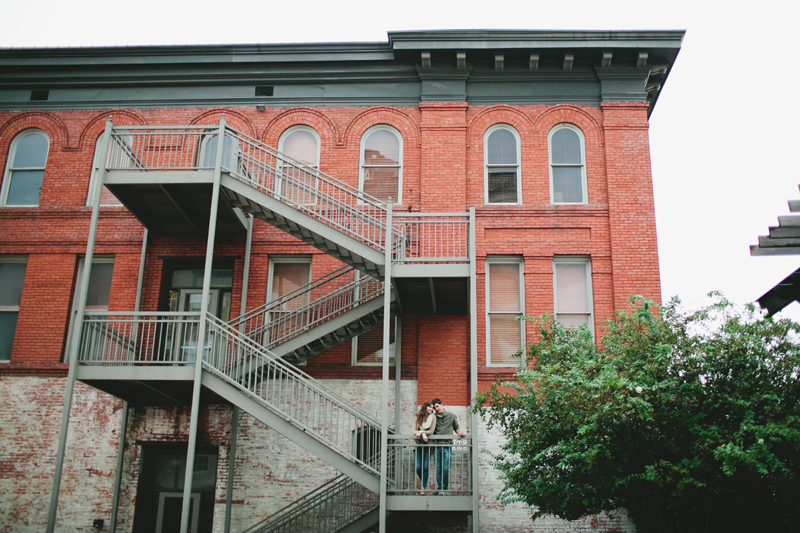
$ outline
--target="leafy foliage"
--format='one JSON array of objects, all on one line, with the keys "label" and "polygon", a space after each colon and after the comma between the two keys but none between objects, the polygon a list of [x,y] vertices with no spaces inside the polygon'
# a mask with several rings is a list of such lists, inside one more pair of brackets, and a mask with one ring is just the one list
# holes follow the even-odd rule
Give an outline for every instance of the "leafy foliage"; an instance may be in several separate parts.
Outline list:
[{"label": "leafy foliage", "polygon": [[518,371],[515,382],[494,385],[490,391],[479,396],[476,408],[489,423],[502,429],[508,440],[494,460],[505,480],[501,501],[521,501],[535,508],[538,516],[551,513],[568,520],[625,507],[640,531],[799,531],[800,523],[800,324],[763,317],[751,306],[739,310],[718,294],[713,304],[696,312],[683,311],[677,299],[662,308],[642,298],[633,298],[630,311],[617,313],[599,347],[586,329],[566,329],[549,316],[535,320],[541,332],[540,340],[528,348],[529,369]]}]

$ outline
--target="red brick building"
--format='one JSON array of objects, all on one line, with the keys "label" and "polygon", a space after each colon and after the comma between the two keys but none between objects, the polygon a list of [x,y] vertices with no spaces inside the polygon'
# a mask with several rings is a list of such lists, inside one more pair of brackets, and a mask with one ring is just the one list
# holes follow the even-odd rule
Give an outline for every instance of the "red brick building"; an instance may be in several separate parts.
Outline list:
[{"label": "red brick building", "polygon": [[[495,502],[502,484],[482,450],[495,449],[501,439],[468,413],[471,396],[499,378],[511,378],[520,361],[513,355],[536,337],[532,327],[514,317],[552,313],[568,325],[585,324],[600,336],[604,321],[634,293],[659,300],[660,288],[647,122],[680,47],[683,32],[442,31],[390,33],[388,43],[0,50],[0,162],[4,170],[0,199],[0,420],[0,529],[19,531],[177,531],[181,522],[192,531],[258,531],[301,531],[304,519],[326,531],[398,530],[571,531],[583,526],[613,532],[629,527],[624,514],[587,518],[584,525],[543,518],[532,524],[528,510]],[[458,416],[466,438],[431,441],[431,478],[425,488],[416,476],[411,419],[420,404],[437,396]],[[434,471],[449,453],[450,479]]]}]

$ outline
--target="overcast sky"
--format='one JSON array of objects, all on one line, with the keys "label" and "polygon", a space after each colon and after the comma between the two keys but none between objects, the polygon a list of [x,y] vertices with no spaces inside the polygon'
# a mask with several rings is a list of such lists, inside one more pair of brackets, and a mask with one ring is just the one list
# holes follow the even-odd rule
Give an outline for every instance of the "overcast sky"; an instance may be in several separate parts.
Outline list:
[{"label": "overcast sky", "polygon": [[[404,0],[400,2],[310,0],[305,2],[249,1],[240,0],[181,2],[142,0],[132,2],[40,0],[34,3],[0,0],[0,47],[108,46],[113,45],[387,41],[387,31],[438,29],[566,29],[589,30],[687,29],[682,49],[649,122],[663,293],[665,299],[677,294],[686,302],[700,301],[708,291],[719,290],[739,303],[754,300],[800,266],[800,257],[749,257],[749,247],[788,211],[787,199],[800,199],[800,173],[794,165],[800,139],[800,110],[792,93],[800,77],[793,61],[800,4],[776,0],[742,3],[700,0],[667,2],[575,0],[569,2],[443,1]],[[800,319],[800,305],[794,304],[786,310],[794,319]]]}]

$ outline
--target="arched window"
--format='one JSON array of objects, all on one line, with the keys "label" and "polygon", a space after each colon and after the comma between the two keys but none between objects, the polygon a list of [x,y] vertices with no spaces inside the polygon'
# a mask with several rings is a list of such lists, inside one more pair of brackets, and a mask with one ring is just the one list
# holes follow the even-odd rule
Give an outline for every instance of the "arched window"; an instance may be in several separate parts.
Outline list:
[{"label": "arched window", "polygon": [[587,192],[584,141],[582,132],[575,126],[567,124],[561,124],[551,130],[548,137],[550,172],[551,204],[587,204]]},{"label": "arched window", "polygon": [[402,138],[398,131],[388,126],[381,125],[369,129],[363,136],[361,142],[361,148],[359,184],[359,190],[383,201],[391,199],[394,204],[402,204],[402,159],[403,145]]},{"label": "arched window", "polygon": [[320,141],[317,131],[305,126],[295,126],[285,131],[279,141],[278,150],[295,161],[290,164],[284,160],[279,161],[281,168],[281,174],[284,178],[281,184],[280,195],[291,202],[301,205],[307,205],[315,203],[319,165]]},{"label": "arched window", "polygon": [[11,144],[2,190],[2,205],[13,206],[38,206],[43,179],[49,148],[49,140],[44,132],[37,130],[29,130],[16,137]]},{"label": "arched window", "polygon": [[514,129],[506,125],[496,125],[487,130],[484,140],[485,180],[485,202],[489,204],[521,204],[520,147],[519,135]]}]

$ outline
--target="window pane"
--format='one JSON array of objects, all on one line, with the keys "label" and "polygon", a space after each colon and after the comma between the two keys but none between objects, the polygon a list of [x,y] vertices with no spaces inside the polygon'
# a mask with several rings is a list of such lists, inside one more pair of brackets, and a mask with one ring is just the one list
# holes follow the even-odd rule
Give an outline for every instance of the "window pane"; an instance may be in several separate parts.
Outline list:
[{"label": "window pane", "polygon": [[9,205],[38,205],[43,179],[44,170],[35,170],[33,171],[12,171],[6,204]]},{"label": "window pane", "polygon": [[400,165],[400,145],[399,140],[393,132],[386,130],[377,130],[370,134],[364,145],[364,165]]},{"label": "window pane", "polygon": [[517,175],[516,168],[500,168],[496,167],[488,169],[489,203],[517,203]]},{"label": "window pane", "polygon": [[398,198],[399,168],[364,168],[364,179],[363,192],[381,200],[386,201],[391,197],[392,201],[397,202]]},{"label": "window pane", "polygon": [[86,308],[94,310],[101,309],[108,309],[110,294],[113,269],[113,263],[93,263],[91,270],[86,304]]},{"label": "window pane", "polygon": [[582,325],[589,325],[589,316],[591,315],[585,314],[559,314],[555,317],[560,323],[566,327],[578,327]]},{"label": "window pane", "polygon": [[[200,168],[214,168],[216,163],[217,134],[205,138],[202,142]],[[223,142],[224,153],[222,159],[222,168],[227,170],[236,169],[235,158],[236,153],[234,150],[233,139],[226,135]]]},{"label": "window pane", "polygon": [[18,306],[20,302],[26,269],[26,263],[0,263],[0,305],[5,306]]},{"label": "window pane", "polygon": [[513,312],[520,313],[521,309],[520,300],[519,279],[519,272],[520,264],[516,263],[512,263],[506,264],[498,263],[489,265],[489,286],[490,312]]},{"label": "window pane", "polygon": [[38,133],[33,133],[20,138],[15,147],[14,159],[12,164],[12,168],[45,168],[48,151],[48,141],[45,135]]},{"label": "window pane", "polygon": [[[202,288],[203,284],[204,271],[201,267],[200,269],[178,269],[173,272],[171,283],[172,287],[191,288]],[[217,287],[228,288],[232,287],[233,269],[213,269],[211,275],[211,287]]]},{"label": "window pane", "polygon": [[572,164],[581,165],[582,163],[580,144],[580,139],[577,133],[573,130],[564,128],[557,131],[551,136],[551,162],[554,164]]},{"label": "window pane", "polygon": [[[291,292],[309,283],[311,263],[273,263],[273,272],[272,291],[270,297],[270,301],[274,301]],[[299,298],[292,301],[293,308],[282,308],[282,310],[292,310],[300,307],[303,303]]]},{"label": "window pane", "polygon": [[[364,363],[379,363],[383,362],[383,323],[376,327],[358,336],[356,342],[357,344],[356,353],[357,362]],[[394,362],[395,348],[395,322],[393,319],[390,329],[390,362]]]},{"label": "window pane", "polygon": [[582,172],[582,167],[552,167],[553,177],[553,186],[554,202],[559,203],[579,203],[583,201]]},{"label": "window pane", "polygon": [[506,129],[499,129],[492,132],[489,136],[487,143],[488,152],[487,157],[487,164],[493,165],[496,164],[505,164],[516,165],[518,162],[516,148],[516,139],[513,133]]},{"label": "window pane", "polygon": [[556,263],[557,297],[557,313],[589,313],[587,277],[586,272],[587,264],[562,264]]},{"label": "window pane", "polygon": [[9,361],[13,344],[18,313],[16,312],[0,312],[0,361]]},{"label": "window pane", "polygon": [[490,315],[490,359],[492,364],[513,363],[518,363],[520,359],[513,357],[521,348],[522,341],[521,332],[521,322],[515,320],[515,315]]},{"label": "window pane", "polygon": [[311,166],[317,166],[318,163],[317,158],[318,151],[316,138],[311,132],[304,130],[298,130],[289,134],[284,140],[282,148],[283,153],[296,160]]}]

